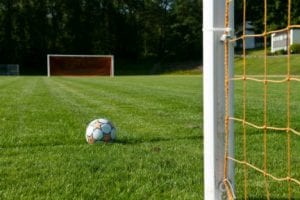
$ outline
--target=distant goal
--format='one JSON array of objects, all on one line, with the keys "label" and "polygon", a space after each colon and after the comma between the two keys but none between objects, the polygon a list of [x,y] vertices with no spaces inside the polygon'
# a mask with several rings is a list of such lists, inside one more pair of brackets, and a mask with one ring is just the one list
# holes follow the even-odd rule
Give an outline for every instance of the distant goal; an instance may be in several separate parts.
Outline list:
[{"label": "distant goal", "polygon": [[13,76],[21,75],[20,74],[19,65],[17,64],[0,64],[0,75]]},{"label": "distant goal", "polygon": [[50,76],[114,76],[114,55],[69,55],[51,54],[47,54],[47,75]]}]

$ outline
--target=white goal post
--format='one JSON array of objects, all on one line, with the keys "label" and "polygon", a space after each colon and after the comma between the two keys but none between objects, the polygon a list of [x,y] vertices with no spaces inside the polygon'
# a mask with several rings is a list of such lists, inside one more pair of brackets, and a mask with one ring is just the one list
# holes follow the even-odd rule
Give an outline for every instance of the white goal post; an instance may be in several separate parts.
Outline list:
[{"label": "white goal post", "polygon": [[[230,185],[232,191],[234,194],[234,166],[233,162],[229,160],[226,168],[224,168],[225,158],[225,84],[225,57],[224,42],[234,31],[233,11],[231,16],[229,16],[229,27],[225,27],[225,14],[226,0],[203,0],[203,86],[203,101],[204,143],[204,200],[214,200],[227,199],[227,196],[224,182],[227,181],[227,186]],[[233,122],[229,122],[228,155],[234,158],[234,152],[233,147],[234,143]],[[229,52],[228,60],[229,64],[229,80],[233,75],[233,54],[234,48],[232,44],[229,44],[228,52]],[[233,85],[232,81],[229,81],[229,101],[228,115],[233,117]],[[233,0],[231,0],[229,8],[233,10]],[[226,178],[224,175],[224,169],[227,169]],[[230,34],[225,35],[226,32]]]},{"label": "white goal post", "polygon": [[51,76],[69,75],[74,76],[114,76],[114,55],[73,55],[51,54],[47,54],[47,73],[48,77]]}]

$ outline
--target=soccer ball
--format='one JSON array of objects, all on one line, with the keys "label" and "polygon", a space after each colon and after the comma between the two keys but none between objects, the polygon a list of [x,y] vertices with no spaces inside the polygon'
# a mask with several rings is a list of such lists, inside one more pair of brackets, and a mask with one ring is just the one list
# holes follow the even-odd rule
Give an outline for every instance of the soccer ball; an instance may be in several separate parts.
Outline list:
[{"label": "soccer ball", "polygon": [[114,126],[109,120],[105,119],[96,119],[92,121],[91,121],[87,127],[86,130],[86,141],[90,144],[92,144],[100,142],[106,142],[104,143],[113,142],[116,138],[116,130]]}]

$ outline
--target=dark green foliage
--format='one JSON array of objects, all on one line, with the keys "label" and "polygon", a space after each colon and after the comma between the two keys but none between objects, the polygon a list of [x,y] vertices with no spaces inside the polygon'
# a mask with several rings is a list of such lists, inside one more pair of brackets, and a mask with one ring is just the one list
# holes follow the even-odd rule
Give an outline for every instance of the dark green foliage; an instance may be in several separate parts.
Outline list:
[{"label": "dark green foliage", "polygon": [[[270,31],[278,29],[286,28],[288,24],[288,1],[276,0],[267,1],[267,31]],[[262,33],[264,30],[264,1],[260,0],[246,0],[246,21],[252,21],[256,33]],[[300,24],[300,0],[291,0],[291,24]],[[243,6],[244,0],[235,0],[235,20],[236,28],[238,28],[242,25],[243,21]]]},{"label": "dark green foliage", "polygon": [[287,53],[287,51],[283,49],[277,51],[276,52],[275,50],[274,55],[286,55]]},{"label": "dark green foliage", "polygon": [[300,44],[292,44],[290,48],[291,53],[298,53],[296,54],[300,53]]},{"label": "dark green foliage", "polygon": [[16,63],[21,65],[21,74],[46,74],[46,57],[47,53],[64,54],[114,54],[117,59],[137,60],[147,58],[154,58],[161,62],[170,59],[201,59],[202,39],[201,25],[202,21],[201,4],[202,0],[129,0],[125,1],[89,0],[29,0],[25,1],[19,0],[0,0],[0,63]]}]

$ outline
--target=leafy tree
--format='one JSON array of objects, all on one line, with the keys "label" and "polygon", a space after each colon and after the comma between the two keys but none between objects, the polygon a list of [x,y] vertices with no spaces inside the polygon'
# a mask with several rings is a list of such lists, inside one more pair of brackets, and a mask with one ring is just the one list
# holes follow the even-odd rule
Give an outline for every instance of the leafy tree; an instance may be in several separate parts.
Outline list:
[{"label": "leafy tree", "polygon": [[186,59],[191,58],[199,58],[201,54],[202,50],[202,39],[201,35],[202,29],[202,1],[198,0],[178,0],[174,2],[173,7],[171,11],[171,17],[173,20],[171,23],[169,33],[170,37],[168,42],[170,47],[170,51],[174,55],[179,56]]},{"label": "leafy tree", "polygon": [[[288,23],[288,2],[280,0],[272,0],[267,2],[267,30],[269,31],[274,30],[281,29],[286,27]],[[255,33],[262,33],[264,30],[264,1],[258,0],[246,0],[246,21],[251,21],[255,28]],[[242,25],[243,21],[243,8],[244,0],[235,0],[235,19],[236,29]],[[291,24],[300,24],[300,1],[296,0],[292,0],[291,11]]]},{"label": "leafy tree", "polygon": [[17,58],[17,52],[15,47],[17,44],[16,38],[14,37],[16,34],[16,19],[15,17],[18,10],[17,4],[15,0],[4,0],[0,2],[1,15],[0,13],[1,19],[0,17],[1,22],[0,29],[0,57],[2,62],[10,63],[14,63]]},{"label": "leafy tree", "polygon": [[41,74],[46,73],[46,54],[51,53],[80,54],[114,54],[117,58],[135,60],[151,57],[161,61],[168,59],[191,59],[201,57],[201,27],[202,19],[201,6],[202,0],[79,0],[0,0],[0,63],[17,63],[21,65],[21,72]]}]

